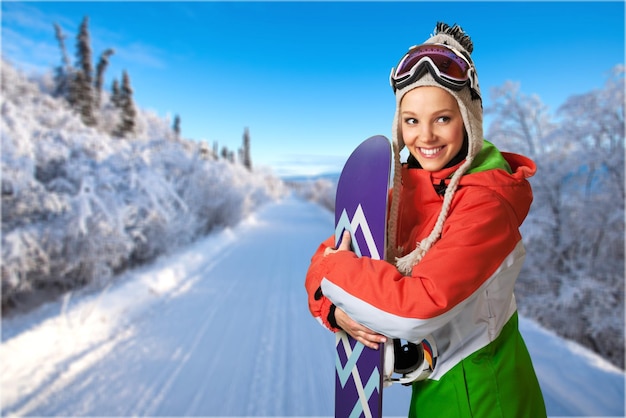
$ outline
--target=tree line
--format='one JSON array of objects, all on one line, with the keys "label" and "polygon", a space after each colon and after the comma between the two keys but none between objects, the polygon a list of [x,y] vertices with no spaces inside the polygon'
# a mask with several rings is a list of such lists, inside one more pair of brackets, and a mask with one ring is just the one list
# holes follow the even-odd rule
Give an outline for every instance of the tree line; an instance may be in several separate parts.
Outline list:
[{"label": "tree line", "polygon": [[[58,23],[54,23],[55,35],[60,47],[62,59],[62,64],[55,68],[55,96],[65,98],[69,104],[80,116],[86,126],[97,127],[99,111],[102,105],[102,94],[105,70],[108,66],[110,57],[115,51],[110,48],[101,53],[94,72],[92,61],[92,51],[88,26],[90,17],[85,16],[80,26],[76,41],[76,62],[72,66],[65,44],[66,37]],[[114,136],[125,137],[133,133],[135,126],[136,109],[133,99],[133,91],[128,73],[124,69],[121,84],[117,79],[113,80],[110,103],[120,113],[118,122],[111,132]]]},{"label": "tree line", "polygon": [[577,341],[601,354],[618,366],[624,368],[624,176],[625,136],[624,65],[617,65],[611,71],[603,88],[571,97],[552,114],[539,98],[522,94],[517,83],[510,82],[492,91],[492,105],[485,111],[494,116],[487,137],[504,149],[514,150],[532,158],[537,163],[537,174],[530,179],[533,188],[534,200],[528,219],[522,228],[527,251],[527,259],[516,289],[521,312],[534,318],[563,336]]},{"label": "tree line", "polygon": [[[101,53],[94,70],[89,29],[89,17],[85,16],[80,26],[76,39],[76,55],[75,64],[71,63],[66,46],[66,36],[58,24],[54,23],[55,36],[59,45],[61,56],[61,64],[54,69],[55,97],[62,97],[80,116],[83,123],[87,126],[99,128],[117,138],[128,138],[135,134],[137,111],[133,98],[133,90],[128,72],[124,69],[121,76],[121,83],[116,77],[113,81],[107,101],[103,100],[104,75],[109,63],[109,59],[116,51],[109,47]],[[238,152],[238,161],[250,171],[252,168],[249,129],[245,128],[242,145]],[[205,147],[204,157],[216,159],[220,157],[235,163],[235,153],[224,146],[219,152],[218,142],[214,142],[212,151]],[[180,115],[175,115],[172,130],[175,138],[179,139],[181,135],[181,122]],[[114,118],[104,117],[103,113],[112,113]]]}]

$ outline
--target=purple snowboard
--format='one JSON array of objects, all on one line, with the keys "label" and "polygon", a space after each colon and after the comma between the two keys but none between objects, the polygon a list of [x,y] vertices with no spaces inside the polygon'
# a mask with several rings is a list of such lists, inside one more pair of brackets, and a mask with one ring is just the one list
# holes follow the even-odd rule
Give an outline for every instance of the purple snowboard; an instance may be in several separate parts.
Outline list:
[{"label": "purple snowboard", "polygon": [[[346,162],[338,182],[335,206],[335,240],[338,245],[344,229],[351,232],[353,251],[359,256],[366,256],[375,259],[384,259],[386,240],[387,201],[391,163],[391,148],[388,139],[383,136],[375,136],[366,140],[355,149]],[[370,417],[377,418],[382,416],[382,403],[384,351],[382,342],[377,350],[370,349],[355,340],[344,332],[338,332],[336,337],[335,418],[360,417]]]}]

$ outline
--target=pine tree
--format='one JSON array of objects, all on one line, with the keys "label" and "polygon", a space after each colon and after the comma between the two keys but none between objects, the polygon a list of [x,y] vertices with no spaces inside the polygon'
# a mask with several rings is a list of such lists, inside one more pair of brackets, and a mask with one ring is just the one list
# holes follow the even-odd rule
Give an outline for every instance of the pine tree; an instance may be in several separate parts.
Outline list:
[{"label": "pine tree", "polygon": [[80,28],[77,38],[77,71],[74,79],[75,87],[72,92],[72,97],[84,123],[88,126],[96,126],[96,121],[94,111],[93,72],[91,57],[92,57],[88,27],[88,16],[85,16]]},{"label": "pine tree", "polygon": [[121,108],[121,93],[118,80],[114,78],[112,85],[111,99],[110,99],[112,104],[117,108]]},{"label": "pine tree", "polygon": [[246,127],[244,132],[243,139],[242,155],[241,156],[243,165],[249,170],[253,169],[252,168],[251,158],[250,151],[250,142],[249,129]]},{"label": "pine tree", "polygon": [[73,75],[72,67],[70,63],[65,44],[65,37],[59,25],[55,23],[54,26],[55,32],[55,36],[59,44],[61,52],[62,64],[55,68],[55,90],[54,95],[57,97],[64,97],[69,100],[70,83],[72,79]]},{"label": "pine tree", "polygon": [[179,115],[176,115],[174,119],[173,128],[174,134],[175,132],[176,139],[178,139],[180,138],[181,130],[180,123],[181,123]]},{"label": "pine tree", "polygon": [[86,82],[91,85],[93,78],[92,57],[92,53],[90,43],[90,37],[88,27],[89,17],[85,16],[81,25],[77,39],[77,67],[81,69],[84,75]]},{"label": "pine tree", "polygon": [[116,132],[117,136],[124,137],[134,132],[135,124],[136,111],[133,99],[132,97],[133,91],[130,84],[130,79],[127,72],[123,70],[122,84],[120,92],[119,100],[121,112],[121,121]]},{"label": "pine tree", "polygon": [[109,63],[109,57],[114,54],[114,50],[109,48],[102,53],[96,68],[95,91],[95,105],[97,109],[100,105],[101,99],[101,94],[104,81],[104,73]]}]

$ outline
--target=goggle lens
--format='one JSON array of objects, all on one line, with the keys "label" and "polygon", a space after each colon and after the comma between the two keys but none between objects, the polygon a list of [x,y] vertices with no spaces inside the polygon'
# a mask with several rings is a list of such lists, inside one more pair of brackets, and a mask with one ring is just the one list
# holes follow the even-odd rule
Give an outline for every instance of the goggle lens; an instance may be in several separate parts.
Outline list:
[{"label": "goggle lens", "polygon": [[391,79],[391,83],[394,91],[413,81],[414,77],[421,77],[424,73],[420,71],[421,67],[428,65],[435,71],[434,75],[448,84],[452,84],[452,87],[459,89],[472,82],[471,74],[472,66],[466,58],[453,49],[443,44],[423,44],[410,49],[400,62],[395,70],[392,70]]}]

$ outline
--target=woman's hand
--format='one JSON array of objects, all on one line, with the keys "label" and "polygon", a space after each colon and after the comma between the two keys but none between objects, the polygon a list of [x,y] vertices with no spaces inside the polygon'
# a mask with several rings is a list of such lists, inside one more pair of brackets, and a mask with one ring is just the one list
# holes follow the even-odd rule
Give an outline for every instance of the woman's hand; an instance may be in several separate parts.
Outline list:
[{"label": "woman's hand", "polygon": [[351,249],[351,237],[350,233],[347,230],[343,232],[342,240],[338,248],[333,248],[329,247],[325,249],[324,253],[324,257],[330,254],[333,254],[339,251],[350,251]]},{"label": "woman's hand", "polygon": [[351,319],[346,313],[339,308],[335,308],[335,318],[337,325],[355,339],[371,349],[378,349],[378,344],[386,342],[386,337],[373,331],[366,327],[365,327]]},{"label": "woman's hand", "polygon": [[[386,342],[386,338],[382,335],[375,332],[351,319],[344,311],[339,308],[336,308],[334,314],[337,325],[355,339],[368,347],[374,349],[378,349],[378,344]],[[351,236],[349,231],[344,231],[341,242],[338,248],[326,248],[324,252],[324,256],[342,251],[351,251]]]}]

